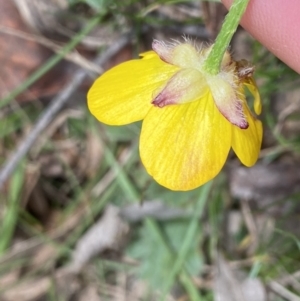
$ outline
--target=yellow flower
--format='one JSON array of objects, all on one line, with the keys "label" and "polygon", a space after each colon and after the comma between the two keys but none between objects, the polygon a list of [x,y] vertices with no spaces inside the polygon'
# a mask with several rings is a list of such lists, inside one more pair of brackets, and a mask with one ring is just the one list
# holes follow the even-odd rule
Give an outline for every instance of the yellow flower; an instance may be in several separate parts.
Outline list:
[{"label": "yellow flower", "polygon": [[247,106],[244,89],[246,86],[254,97],[254,109],[256,114],[260,114],[261,108],[260,97],[253,76],[253,68],[246,61],[234,62],[228,51],[224,56],[218,75],[209,75],[203,68],[203,64],[211,48],[198,49],[189,42],[169,44],[155,40],[152,46],[153,50],[142,54],[142,59],[128,61],[117,66],[108,71],[96,80],[88,93],[88,105],[91,112],[99,121],[111,125],[122,125],[143,120],[140,141],[140,155],[147,172],[160,184],[172,190],[188,190],[196,188],[216,176],[222,168],[232,147],[237,156],[244,165],[251,166],[256,162],[260,149],[262,137],[262,123],[254,117]]}]

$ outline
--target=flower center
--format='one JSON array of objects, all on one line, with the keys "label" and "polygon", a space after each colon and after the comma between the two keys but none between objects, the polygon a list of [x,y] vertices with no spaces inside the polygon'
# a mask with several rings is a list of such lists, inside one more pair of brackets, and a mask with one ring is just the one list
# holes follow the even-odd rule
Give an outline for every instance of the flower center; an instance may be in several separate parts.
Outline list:
[{"label": "flower center", "polygon": [[253,71],[246,61],[239,63],[234,62],[228,52],[225,53],[221,66],[220,72],[216,75],[207,74],[203,69],[203,64],[211,49],[211,47],[201,49],[197,49],[189,42],[179,44],[168,44],[155,40],[152,45],[153,49],[165,63],[174,65],[182,68],[177,72],[167,81],[165,85],[153,93],[152,105],[162,108],[168,105],[184,104],[203,99],[203,101],[208,100],[207,93],[211,93],[214,102],[220,112],[228,121],[242,129],[246,129],[249,126],[244,113],[244,98],[242,97],[243,91],[243,80],[252,76]]}]

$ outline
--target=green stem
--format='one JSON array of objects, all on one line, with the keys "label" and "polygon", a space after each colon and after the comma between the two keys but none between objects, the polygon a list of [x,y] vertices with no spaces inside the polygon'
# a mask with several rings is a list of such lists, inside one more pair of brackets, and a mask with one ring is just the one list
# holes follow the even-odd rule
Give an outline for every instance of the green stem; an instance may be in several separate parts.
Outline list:
[{"label": "green stem", "polygon": [[224,21],[223,25],[209,54],[205,62],[203,67],[209,74],[216,75],[219,71],[221,62],[226,51],[227,50],[233,35],[234,34],[245,11],[248,4],[249,0],[234,0],[232,5]]}]

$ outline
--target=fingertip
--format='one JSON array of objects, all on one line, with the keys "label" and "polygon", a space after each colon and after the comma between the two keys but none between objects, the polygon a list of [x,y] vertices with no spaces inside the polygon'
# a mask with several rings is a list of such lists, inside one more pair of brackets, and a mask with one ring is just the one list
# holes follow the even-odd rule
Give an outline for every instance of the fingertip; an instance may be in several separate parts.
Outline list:
[{"label": "fingertip", "polygon": [[[300,20],[299,16],[300,8],[300,0],[263,0],[250,0],[245,13],[241,21],[242,26],[256,39],[260,42],[280,59],[300,74],[300,57],[299,53],[300,45]],[[229,8],[233,0],[222,0],[223,4],[228,8]]]}]

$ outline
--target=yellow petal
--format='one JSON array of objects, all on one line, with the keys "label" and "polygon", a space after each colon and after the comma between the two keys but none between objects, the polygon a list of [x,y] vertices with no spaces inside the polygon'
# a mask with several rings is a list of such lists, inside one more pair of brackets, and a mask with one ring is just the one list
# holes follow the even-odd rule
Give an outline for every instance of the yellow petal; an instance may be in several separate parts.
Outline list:
[{"label": "yellow petal", "polygon": [[145,58],[149,58],[157,56],[157,54],[152,50],[148,50],[150,51],[146,51],[144,52],[139,54],[140,57]]},{"label": "yellow petal", "polygon": [[245,83],[246,86],[249,90],[253,96],[254,98],[254,110],[257,115],[260,115],[261,113],[262,108],[260,95],[258,90],[257,85],[254,79],[254,78],[250,77],[252,78],[247,79],[247,80]]},{"label": "yellow petal", "polygon": [[153,107],[144,119],[140,140],[140,153],[143,164],[150,175],[160,184],[172,190],[191,190],[205,183],[217,175],[223,166],[228,155],[231,143],[231,125],[222,115],[218,110],[215,105],[209,92],[204,98],[187,104],[171,106],[167,106],[163,108]]},{"label": "yellow petal", "polygon": [[95,81],[88,93],[88,106],[92,114],[101,122],[112,125],[123,125],[143,119],[149,110],[153,106],[151,103],[153,91],[166,82],[178,69],[177,67],[167,64],[160,60],[158,56],[153,52],[143,53],[144,59],[128,61],[117,66],[106,72]]},{"label": "yellow petal", "polygon": [[249,126],[247,129],[241,129],[236,126],[232,126],[233,130],[232,141],[232,147],[234,151],[240,160],[244,165],[249,167],[255,164],[258,158],[261,146],[262,138],[262,122],[254,118],[246,105],[244,103],[244,110]]}]

